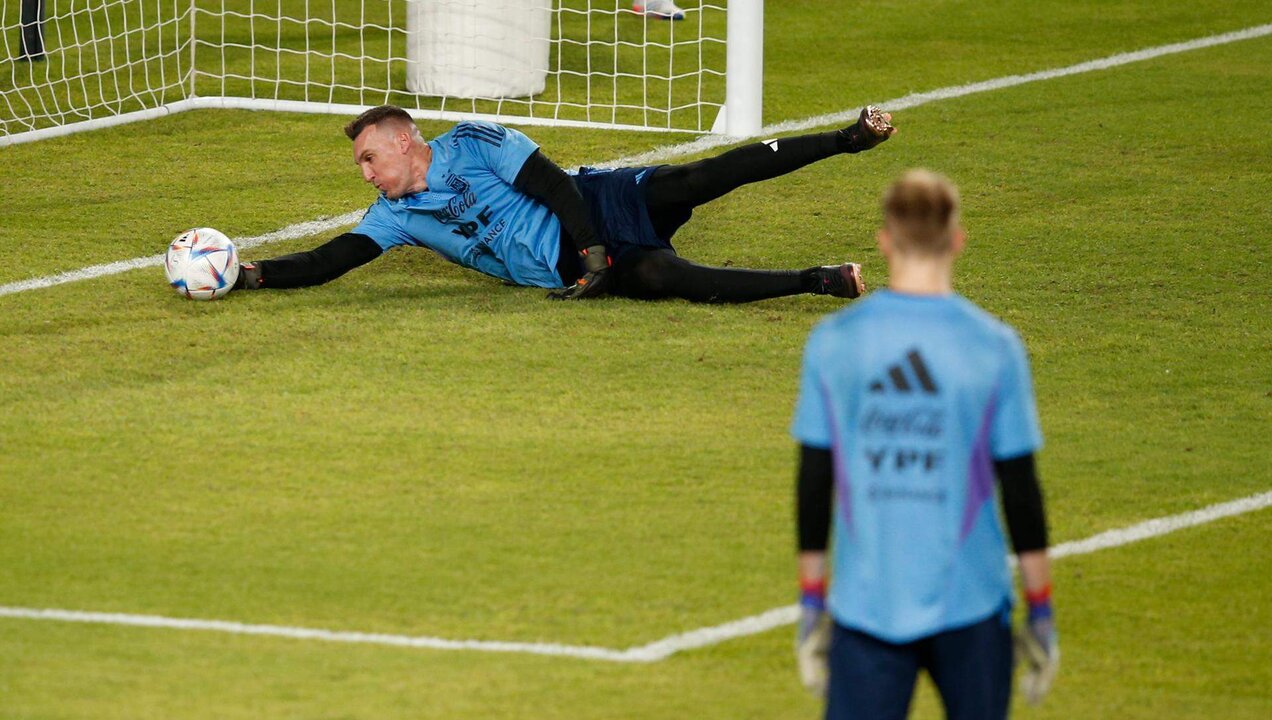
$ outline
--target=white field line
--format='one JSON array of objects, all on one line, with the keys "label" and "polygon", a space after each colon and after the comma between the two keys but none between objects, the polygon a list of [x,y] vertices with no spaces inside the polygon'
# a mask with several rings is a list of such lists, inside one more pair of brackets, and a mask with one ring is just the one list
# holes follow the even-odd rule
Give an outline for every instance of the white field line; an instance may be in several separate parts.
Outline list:
[{"label": "white field line", "polygon": [[[164,254],[158,254],[133,259],[91,266],[63,273],[0,285],[0,296],[83,280],[112,275],[139,268],[163,266]],[[236,247],[241,250],[282,240],[297,239],[326,232],[343,226],[356,224],[361,218],[364,211],[360,210],[329,218],[323,218],[291,225],[259,236],[233,239]]]},{"label": "white field line", "polygon": [[[874,104],[890,112],[913,108],[930,103],[1042,81],[1111,68],[1164,56],[1272,35],[1272,23],[1231,32],[1114,55],[1073,65],[1021,75],[1014,75],[908,95]],[[830,125],[842,125],[856,119],[860,108],[779,123],[762,128],[758,134],[749,138],[732,138],[717,136],[704,136],[692,141],[604,163],[599,167],[612,167],[654,164],[679,156],[693,154],[724,145],[737,143],[745,140],[803,131]]]},{"label": "white field line", "polygon": [[459,640],[422,636],[409,636],[242,623],[230,621],[175,618],[159,616],[0,606],[0,618],[8,618],[133,626],[183,630],[210,631],[241,635],[254,635],[342,643],[383,645],[441,650],[464,650],[501,653],[515,653],[562,656],[596,660],[627,661],[625,652],[607,648],[543,643]]},{"label": "white field line", "polygon": [[[1213,505],[1199,510],[1147,521],[1127,527],[1104,532],[1083,540],[1063,543],[1050,548],[1049,553],[1053,559],[1086,554],[1168,534],[1183,529],[1230,516],[1256,511],[1272,505],[1272,490],[1233,501]],[[793,604],[728,623],[671,636],[647,645],[628,649],[629,653],[654,660],[659,660],[681,651],[713,645],[729,640],[764,632],[774,628],[795,623],[799,613],[798,605]]]},{"label": "white field line", "polygon": [[[0,618],[39,620],[207,631],[342,643],[368,644],[415,648],[543,655],[613,662],[648,663],[660,661],[678,653],[760,633],[796,622],[799,607],[790,604],[727,623],[669,636],[651,643],[622,650],[601,647],[558,644],[447,639],[434,637],[352,632],[211,620],[188,619],[157,616],[0,606]],[[1053,559],[1081,555],[1125,545],[1235,515],[1256,511],[1272,505],[1272,490],[1240,499],[1181,514],[1151,520],[1124,528],[1104,532],[1083,540],[1060,544],[1050,549]]]},{"label": "white field line", "polygon": [[[903,110],[934,102],[1046,80],[1106,69],[1159,57],[1272,35],[1272,23],[1231,32],[1111,56],[1064,67],[1021,75],[1015,75],[909,95],[875,104],[892,111]],[[649,152],[594,164],[599,167],[657,164],[671,159],[746,140],[808,130],[817,127],[846,123],[856,117],[860,109],[855,109],[769,125],[750,138],[733,138],[718,136],[706,136],[690,142],[657,148]],[[133,269],[162,265],[162,254],[87,267],[63,273],[0,285],[0,296],[120,273]],[[280,240],[300,238],[352,225],[360,221],[362,209],[338,216],[296,224],[261,236],[234,239],[239,248],[248,248]]]}]

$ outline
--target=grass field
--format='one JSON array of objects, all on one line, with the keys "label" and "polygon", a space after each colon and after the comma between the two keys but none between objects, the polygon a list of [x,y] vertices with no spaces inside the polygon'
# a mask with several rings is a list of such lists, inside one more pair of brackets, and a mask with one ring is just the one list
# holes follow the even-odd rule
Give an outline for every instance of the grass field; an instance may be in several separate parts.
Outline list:
[{"label": "grass field", "polygon": [[[191,303],[171,293],[158,267],[0,297],[0,606],[142,614],[447,638],[628,647],[759,613],[794,601],[792,494],[795,448],[787,433],[804,337],[840,301],[806,296],[732,308],[610,300],[563,305],[444,263],[430,253],[397,251],[325,287]],[[971,246],[959,267],[959,291],[1018,327],[1031,352],[1046,445],[1039,458],[1056,543],[1272,489],[1272,36],[1102,70],[924,105],[897,114],[898,137],[866,155],[832,159],[775,181],[743,189],[701,210],[675,240],[685,257],[714,264],[795,268],[853,257],[877,286],[885,277],[873,240],[879,193],[903,169],[921,164],[949,174],[962,188]],[[641,665],[0,618],[0,718],[813,718],[818,705],[797,686],[789,626]],[[369,204],[336,118],[201,110],[151,122],[0,149],[0,284],[156,253],[183,228],[208,224],[239,238]],[[1021,718],[1268,718],[1272,712],[1272,514],[1267,509],[1120,548],[1059,560],[1054,569],[1064,664],[1052,696]],[[768,2],[765,122],[795,120],[928,90],[1060,66],[1272,22],[1268,3],[1132,1]],[[668,136],[536,128],[531,133],[560,164],[596,163],[668,144]],[[308,248],[323,238],[309,237],[247,251],[250,259]],[[912,716],[940,717],[938,702],[925,685]],[[608,380],[600,398],[577,381],[598,373]]]}]

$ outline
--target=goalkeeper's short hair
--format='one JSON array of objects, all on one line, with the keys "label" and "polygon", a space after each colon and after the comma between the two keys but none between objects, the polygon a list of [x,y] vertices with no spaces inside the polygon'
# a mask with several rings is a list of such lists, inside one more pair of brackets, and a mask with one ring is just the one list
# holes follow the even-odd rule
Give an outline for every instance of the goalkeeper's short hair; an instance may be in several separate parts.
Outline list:
[{"label": "goalkeeper's short hair", "polygon": [[942,175],[923,169],[909,170],[887,190],[883,199],[884,224],[897,247],[904,252],[932,255],[942,255],[950,250],[959,221],[959,194],[953,183]]},{"label": "goalkeeper's short hair", "polygon": [[414,120],[406,110],[394,105],[381,105],[365,111],[345,126],[344,132],[350,140],[355,140],[366,127],[377,125],[386,121],[405,125],[414,128]]}]

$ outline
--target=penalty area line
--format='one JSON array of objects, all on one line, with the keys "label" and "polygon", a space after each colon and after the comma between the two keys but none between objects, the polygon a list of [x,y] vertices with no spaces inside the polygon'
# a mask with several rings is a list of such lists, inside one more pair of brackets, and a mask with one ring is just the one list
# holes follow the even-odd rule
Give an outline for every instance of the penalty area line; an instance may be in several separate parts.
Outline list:
[{"label": "penalty area line", "polygon": [[[1041,81],[1107,69],[1170,55],[1272,35],[1272,23],[1225,33],[1123,53],[1067,66],[1021,75],[1013,75],[918,93],[876,103],[888,111],[904,110],[935,102]],[[604,168],[654,164],[719,147],[759,138],[804,131],[823,126],[847,123],[855,118],[861,108],[768,125],[751,137],[706,136],[693,141],[654,149],[645,153],[598,163],[584,163]],[[117,274],[135,269],[163,265],[161,254],[87,267],[77,270],[0,285],[0,296]],[[233,239],[241,250],[281,240],[297,239],[357,224],[364,211],[360,209],[339,216],[298,223],[264,235]]]},{"label": "penalty area line", "polygon": [[514,653],[570,657],[595,660],[623,661],[625,652],[607,648],[559,644],[445,639],[436,637],[357,632],[245,623],[231,621],[166,617],[162,616],[0,606],[0,618],[55,621],[79,623],[118,625],[194,631],[209,631],[240,635],[266,636],[337,643],[366,644],[441,650],[463,650],[499,653]]},{"label": "penalty area line", "polygon": [[[1146,521],[1128,527],[1107,531],[1082,540],[1063,543],[1049,548],[1049,555],[1054,559],[1087,554],[1161,536],[1227,517],[1251,512],[1272,506],[1272,490],[1243,498],[1176,515]],[[671,636],[647,645],[629,649],[632,654],[650,655],[652,659],[662,659],[676,653],[717,644],[730,640],[760,633],[797,622],[799,615],[799,605],[792,605],[772,609],[763,613],[713,627],[702,628],[681,634]]]},{"label": "penalty area line", "polygon": [[[92,266],[58,274],[0,285],[0,296],[117,274],[136,269],[162,266],[164,262],[164,253]],[[258,236],[233,239],[236,248],[241,250],[280,241],[298,239],[330,231],[340,227],[356,224],[361,218],[364,211],[360,210],[338,216],[313,220],[295,224]]]},{"label": "penalty area line", "polygon": [[[789,605],[726,623],[672,635],[644,645],[621,649],[582,645],[474,640],[457,640],[434,637],[371,633],[148,615],[0,606],[0,618],[115,625],[276,637],[291,639],[440,650],[525,654],[622,663],[650,663],[663,660],[675,654],[761,633],[797,622],[799,606]],[[1064,543],[1051,547],[1051,556],[1056,559],[1087,554],[1169,534],[1187,528],[1272,506],[1272,490],[1243,498],[1176,515],[1149,520],[1128,527],[1107,531],[1082,540]]]}]

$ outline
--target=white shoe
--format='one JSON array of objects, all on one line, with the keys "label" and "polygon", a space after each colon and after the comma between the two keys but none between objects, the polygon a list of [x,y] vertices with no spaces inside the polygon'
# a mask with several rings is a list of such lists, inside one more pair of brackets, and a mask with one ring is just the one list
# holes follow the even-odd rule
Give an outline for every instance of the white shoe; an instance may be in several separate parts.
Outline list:
[{"label": "white shoe", "polygon": [[634,0],[632,10],[637,13],[666,20],[683,20],[685,16],[684,11],[675,5],[672,0]]}]

